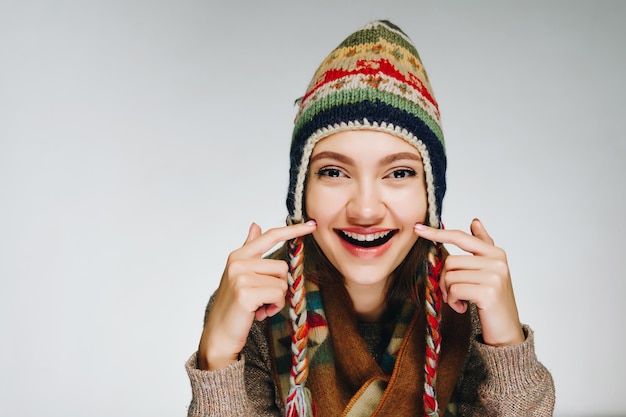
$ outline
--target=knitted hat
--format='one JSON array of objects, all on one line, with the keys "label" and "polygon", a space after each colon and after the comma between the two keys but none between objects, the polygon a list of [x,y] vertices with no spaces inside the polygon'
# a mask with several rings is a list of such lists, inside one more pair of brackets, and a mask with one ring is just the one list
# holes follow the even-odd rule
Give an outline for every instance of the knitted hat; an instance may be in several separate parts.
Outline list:
[{"label": "knitted hat", "polygon": [[[428,205],[427,223],[433,227],[440,227],[442,203],[446,188],[445,174],[446,166],[445,149],[438,106],[417,51],[408,37],[401,29],[387,21],[374,21],[361,28],[347,38],[325,59],[317,70],[305,94],[299,101],[299,109],[295,120],[290,153],[290,178],[287,201],[289,224],[305,222],[303,202],[310,157],[317,142],[334,133],[349,130],[374,130],[390,133],[415,146],[421,154],[424,168]],[[308,329],[303,277],[303,246],[300,238],[289,242],[290,271],[289,280],[290,313],[293,330],[292,342],[293,362],[291,374],[291,388],[286,403],[288,416],[312,415],[314,405],[305,386],[308,369],[306,350]],[[426,307],[428,318],[425,389],[424,394],[425,414],[436,415],[437,407],[434,391],[435,373],[439,350],[440,292],[438,285],[438,275],[441,268],[441,255],[439,246],[433,246],[429,260],[429,279],[426,285]]]}]

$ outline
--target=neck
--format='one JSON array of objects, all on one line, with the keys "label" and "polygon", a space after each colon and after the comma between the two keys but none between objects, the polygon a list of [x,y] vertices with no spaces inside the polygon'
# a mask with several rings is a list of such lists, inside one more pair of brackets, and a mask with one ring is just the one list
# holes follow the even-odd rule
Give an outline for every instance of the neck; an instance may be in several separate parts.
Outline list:
[{"label": "neck", "polygon": [[352,301],[358,320],[365,322],[376,322],[380,321],[386,307],[385,298],[386,291],[384,284],[382,285],[346,285],[346,289]]}]

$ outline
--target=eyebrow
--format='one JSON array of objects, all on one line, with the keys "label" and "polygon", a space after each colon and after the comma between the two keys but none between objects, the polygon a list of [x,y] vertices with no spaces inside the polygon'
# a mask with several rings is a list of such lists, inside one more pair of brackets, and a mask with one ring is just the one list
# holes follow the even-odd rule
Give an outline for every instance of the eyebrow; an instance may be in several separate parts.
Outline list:
[{"label": "eyebrow", "polygon": [[354,160],[346,155],[330,151],[323,151],[311,157],[310,164],[320,159],[333,159],[345,164],[354,165]]},{"label": "eyebrow", "polygon": [[399,152],[401,153],[396,153],[388,155],[380,161],[380,165],[385,165],[393,162],[399,160],[412,160],[417,161],[421,163],[422,159],[420,155],[417,155],[413,153],[407,152]]},{"label": "eyebrow", "polygon": [[[312,163],[320,159],[333,159],[339,162],[350,165],[354,165],[354,160],[346,155],[340,153],[329,151],[323,151],[319,153],[312,156],[310,163]],[[420,155],[408,152],[401,152],[392,154],[386,156],[379,161],[379,165],[386,165],[398,160],[412,160],[417,161],[421,163],[422,159]]]}]

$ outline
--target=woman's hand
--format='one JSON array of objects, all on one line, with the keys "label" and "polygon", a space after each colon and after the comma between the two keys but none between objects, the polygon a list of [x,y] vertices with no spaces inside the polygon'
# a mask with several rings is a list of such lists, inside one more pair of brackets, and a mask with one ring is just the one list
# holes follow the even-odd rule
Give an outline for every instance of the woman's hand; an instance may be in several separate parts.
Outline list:
[{"label": "woman's hand", "polygon": [[470,225],[471,235],[459,230],[449,230],[435,229],[419,224],[415,226],[416,233],[421,237],[431,241],[455,245],[472,255],[450,255],[446,258],[440,279],[440,285],[444,301],[457,312],[464,313],[467,308],[467,301],[473,302],[477,307],[482,329],[482,336],[485,343],[494,346],[503,346],[521,344],[525,338],[519,319],[505,251],[496,246],[479,219],[474,219]]},{"label": "woman's hand", "polygon": [[279,312],[284,306],[286,301],[288,266],[284,260],[266,259],[262,258],[265,253],[281,242],[309,234],[316,228],[314,220],[309,222],[271,229],[263,233],[258,225],[252,224],[247,238],[243,246],[230,254],[211,310],[205,323],[198,351],[198,368],[208,370],[223,368],[237,361],[239,354],[243,348],[254,319],[262,320]]}]

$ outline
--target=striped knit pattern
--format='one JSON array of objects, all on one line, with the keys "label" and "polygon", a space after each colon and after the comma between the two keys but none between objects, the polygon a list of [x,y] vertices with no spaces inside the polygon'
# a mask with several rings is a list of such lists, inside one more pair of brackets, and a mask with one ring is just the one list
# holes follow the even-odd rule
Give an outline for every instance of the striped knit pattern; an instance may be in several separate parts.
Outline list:
[{"label": "striped knit pattern", "polygon": [[[423,161],[428,203],[427,223],[435,228],[440,226],[442,203],[446,188],[445,174],[446,166],[445,148],[438,105],[435,99],[426,73],[416,49],[406,34],[396,26],[387,21],[373,21],[352,34],[330,53],[317,70],[304,96],[300,99],[292,137],[290,157],[290,179],[287,200],[288,224],[306,221],[304,210],[304,191],[311,155],[317,142],[332,134],[340,131],[365,129],[387,132],[407,141],[418,149]],[[309,363],[305,353],[308,330],[306,312],[302,313],[305,297],[299,288],[303,287],[296,274],[290,282],[290,293],[292,298],[290,318],[293,324],[292,337],[292,372],[290,393],[286,403],[288,416],[308,416],[313,412],[302,398],[308,398],[306,392],[302,393]],[[431,363],[432,377],[427,381],[425,395],[436,412],[436,399],[433,388],[437,357],[432,349],[427,348],[427,362]],[[439,316],[434,315],[426,342],[436,347],[439,342],[432,337],[438,335]],[[300,244],[299,250],[290,253],[290,262],[294,265],[294,256],[303,257],[303,249]],[[436,292],[432,288],[429,293],[434,297]]]},{"label": "striped knit pattern", "polygon": [[365,26],[351,35],[334,50],[322,63],[316,72],[305,94],[300,100],[292,138],[290,180],[287,204],[289,214],[296,223],[304,219],[303,194],[310,157],[315,144],[320,140],[334,133],[345,130],[370,129],[388,132],[405,139],[416,147],[427,150],[429,157],[425,164],[426,178],[429,194],[429,224],[437,228],[446,187],[445,176],[446,162],[444,142],[438,105],[434,97],[427,75],[416,50],[407,35],[388,21],[376,21]]}]

